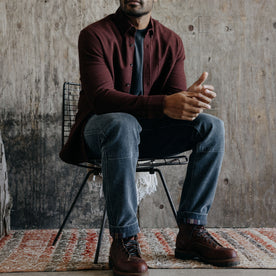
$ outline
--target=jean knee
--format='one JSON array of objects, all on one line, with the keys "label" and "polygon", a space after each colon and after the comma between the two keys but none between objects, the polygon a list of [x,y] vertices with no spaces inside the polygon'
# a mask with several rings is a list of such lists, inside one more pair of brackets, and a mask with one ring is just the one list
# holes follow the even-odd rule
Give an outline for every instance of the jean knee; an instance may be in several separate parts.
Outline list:
[{"label": "jean knee", "polygon": [[225,133],[224,122],[220,119],[212,115],[208,114],[200,114],[200,116],[198,116],[198,120],[196,123],[196,127],[199,133],[203,140],[207,138],[209,142],[214,141],[210,144],[215,144],[218,146],[216,147],[224,148],[225,138]]},{"label": "jean knee", "polygon": [[130,114],[126,113],[110,113],[105,115],[107,115],[107,120],[108,124],[106,126],[104,130],[106,137],[109,137],[113,139],[119,139],[125,142],[127,142],[127,140],[140,140],[140,133],[142,129],[139,123],[135,117]]},{"label": "jean knee", "polygon": [[220,119],[216,117],[212,117],[214,118],[213,121],[213,127],[216,133],[216,135],[221,136],[219,137],[224,137],[225,135],[225,131],[224,122]]}]

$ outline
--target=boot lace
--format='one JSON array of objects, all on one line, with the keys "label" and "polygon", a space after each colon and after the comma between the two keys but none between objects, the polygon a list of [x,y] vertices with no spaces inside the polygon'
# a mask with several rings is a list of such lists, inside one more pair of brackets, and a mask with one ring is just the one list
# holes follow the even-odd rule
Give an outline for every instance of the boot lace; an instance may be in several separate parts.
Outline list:
[{"label": "boot lace", "polygon": [[124,246],[127,252],[130,257],[140,257],[140,249],[139,244],[136,238],[136,237],[133,239],[131,239],[124,241]]},{"label": "boot lace", "polygon": [[202,239],[204,239],[209,245],[214,247],[221,246],[212,236],[204,227],[205,226],[197,226],[194,228],[193,235],[196,237]]}]

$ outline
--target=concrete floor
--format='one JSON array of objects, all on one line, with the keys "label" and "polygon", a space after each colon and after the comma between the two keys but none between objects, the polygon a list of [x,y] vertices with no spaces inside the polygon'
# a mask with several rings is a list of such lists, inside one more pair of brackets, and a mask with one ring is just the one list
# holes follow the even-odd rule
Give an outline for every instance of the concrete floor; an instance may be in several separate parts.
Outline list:
[{"label": "concrete floor", "polygon": [[[268,269],[151,269],[149,275],[150,276],[200,276],[198,275],[205,276],[248,276],[276,276],[276,270]],[[42,272],[10,273],[0,273],[3,276],[63,276],[113,276],[112,271],[76,271],[72,272]]]}]

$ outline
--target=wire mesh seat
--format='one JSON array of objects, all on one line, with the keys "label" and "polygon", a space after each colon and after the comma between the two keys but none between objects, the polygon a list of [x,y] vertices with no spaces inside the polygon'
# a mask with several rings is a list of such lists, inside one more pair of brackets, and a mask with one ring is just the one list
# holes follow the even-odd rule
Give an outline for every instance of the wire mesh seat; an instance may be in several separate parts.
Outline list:
[{"label": "wire mesh seat", "polygon": [[[62,125],[62,147],[68,139],[70,132],[71,128],[75,121],[75,116],[77,112],[78,108],[78,104],[79,96],[81,89],[80,84],[69,82],[65,82],[63,86],[63,97],[62,118],[63,116]],[[175,207],[170,194],[165,180],[161,171],[158,167],[167,166],[185,165],[188,163],[188,159],[186,155],[178,155],[174,156],[171,156],[160,159],[152,158],[143,159],[139,159],[136,168],[136,172],[148,172],[151,174],[157,173],[159,176],[162,183],[171,208],[175,219],[177,215]],[[86,174],[80,187],[73,201],[69,210],[66,215],[60,228],[54,240],[53,245],[55,245],[58,239],[61,234],[66,223],[74,207],[76,202],[84,187],[91,174],[98,175],[101,173],[101,160],[91,160],[90,163],[84,164],[79,164],[76,166],[82,167],[88,169]],[[106,207],[105,207],[100,230],[96,251],[94,261],[95,264],[98,263],[98,259],[100,251],[101,244],[104,227],[106,223],[107,216]]]}]

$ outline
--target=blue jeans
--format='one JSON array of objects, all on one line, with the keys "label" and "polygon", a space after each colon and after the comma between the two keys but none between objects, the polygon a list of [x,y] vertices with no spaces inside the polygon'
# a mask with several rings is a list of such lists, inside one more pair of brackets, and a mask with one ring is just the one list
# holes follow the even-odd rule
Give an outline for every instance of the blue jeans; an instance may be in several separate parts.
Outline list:
[{"label": "blue jeans", "polygon": [[224,123],[219,119],[209,114],[201,114],[193,121],[176,120],[166,117],[159,119],[138,119],[128,113],[109,113],[100,115],[92,115],[85,127],[84,132],[89,158],[93,159],[98,158],[102,160],[103,188],[106,201],[111,236],[117,233],[123,238],[135,235],[140,231],[137,218],[137,205],[135,179],[136,166],[138,158],[155,157],[163,157],[183,152],[188,150],[192,150],[183,187],[177,218],[179,224],[188,223],[205,225],[207,221],[207,215],[213,201],[216,189],[218,176],[220,171],[224,152]]}]

